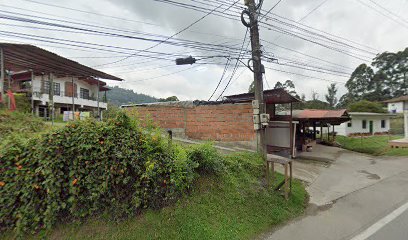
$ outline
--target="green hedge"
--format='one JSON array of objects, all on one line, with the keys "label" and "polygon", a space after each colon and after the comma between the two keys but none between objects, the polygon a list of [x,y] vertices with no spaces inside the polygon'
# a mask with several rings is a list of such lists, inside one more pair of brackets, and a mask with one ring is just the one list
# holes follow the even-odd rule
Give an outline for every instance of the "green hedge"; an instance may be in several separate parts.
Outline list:
[{"label": "green hedge", "polygon": [[[189,156],[201,150],[197,149],[188,151],[176,146],[169,148],[167,143],[158,132],[152,132],[142,129],[124,114],[120,114],[106,122],[99,122],[91,120],[71,123],[65,127],[29,140],[19,137],[10,139],[6,148],[0,149],[0,226],[0,231],[14,228],[18,232],[34,232],[52,227],[57,220],[65,220],[82,219],[98,213],[107,212],[116,218],[120,218],[135,214],[144,208],[159,208],[171,202],[191,187],[196,175],[195,170],[206,156],[193,159]],[[206,168],[212,167],[207,163]]]}]

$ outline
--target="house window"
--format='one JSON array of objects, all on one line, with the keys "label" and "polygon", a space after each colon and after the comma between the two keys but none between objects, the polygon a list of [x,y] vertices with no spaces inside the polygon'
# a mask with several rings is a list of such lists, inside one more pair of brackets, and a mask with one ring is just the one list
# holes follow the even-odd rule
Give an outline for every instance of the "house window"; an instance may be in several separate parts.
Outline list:
[{"label": "house window", "polygon": [[381,120],[381,128],[386,128],[386,120]]},{"label": "house window", "polygon": [[352,122],[351,121],[347,123],[347,127],[352,127]]},{"label": "house window", "polygon": [[366,120],[362,120],[362,128],[365,129],[367,128],[367,121]]},{"label": "house window", "polygon": [[60,89],[60,83],[54,83],[54,95],[59,96],[60,96],[60,91],[61,87]]},{"label": "house window", "polygon": [[47,94],[49,94],[50,88],[50,82],[48,81],[43,80],[42,83],[42,93]]},{"label": "house window", "polygon": [[89,99],[89,90],[84,88],[80,88],[80,98],[85,99]]}]

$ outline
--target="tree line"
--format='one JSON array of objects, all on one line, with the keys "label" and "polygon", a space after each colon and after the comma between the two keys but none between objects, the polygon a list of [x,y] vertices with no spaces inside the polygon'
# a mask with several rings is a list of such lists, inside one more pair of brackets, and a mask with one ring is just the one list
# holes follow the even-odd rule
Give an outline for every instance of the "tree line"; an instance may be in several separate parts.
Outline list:
[{"label": "tree line", "polygon": [[[335,109],[346,108],[350,111],[385,112],[382,106],[381,102],[388,99],[408,95],[408,47],[405,50],[396,52],[386,52],[379,54],[375,57],[370,65],[364,63],[359,65],[353,72],[345,85],[347,93],[342,96],[338,100],[337,95],[338,89],[337,85],[333,83],[327,86],[327,92],[324,96],[325,101],[319,100],[319,94],[312,90],[311,99],[307,101],[304,94],[299,95],[296,91],[293,81],[287,80],[282,83],[278,81],[273,88],[282,88],[303,102],[293,106],[298,109]],[[250,84],[248,92],[254,92],[254,83]]]}]

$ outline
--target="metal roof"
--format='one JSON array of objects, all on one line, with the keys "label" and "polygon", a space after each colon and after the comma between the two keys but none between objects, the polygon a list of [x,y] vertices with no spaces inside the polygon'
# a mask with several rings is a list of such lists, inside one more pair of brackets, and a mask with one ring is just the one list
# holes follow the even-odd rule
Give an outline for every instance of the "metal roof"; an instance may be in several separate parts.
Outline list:
[{"label": "metal roof", "polygon": [[351,116],[355,115],[362,116],[396,116],[396,114],[388,113],[380,113],[364,112],[349,112],[350,117]]},{"label": "metal roof", "polygon": [[401,102],[408,101],[408,95],[406,96],[402,96],[388,100],[382,102],[387,103]]},{"label": "metal roof", "polygon": [[[264,99],[265,103],[270,104],[281,104],[297,102],[301,102],[301,100],[300,100],[295,97],[291,95],[285,90],[283,88],[279,88],[277,89],[265,90],[264,93]],[[237,102],[247,102],[251,101],[255,99],[254,93],[246,93],[242,94],[226,96],[225,97],[228,101]]]},{"label": "metal roof", "polygon": [[293,118],[296,119],[320,119],[335,118],[348,117],[348,114],[346,109],[332,110],[309,109],[305,109],[303,110],[293,110]]},{"label": "metal roof", "polygon": [[32,45],[26,44],[0,43],[0,48],[3,49],[3,53],[5,64],[5,69],[16,72],[28,70],[32,70],[36,73],[43,73],[47,74],[52,73],[57,75],[83,77],[93,77],[97,78],[122,81],[123,79],[100,71],[63,57],[38,47]]}]

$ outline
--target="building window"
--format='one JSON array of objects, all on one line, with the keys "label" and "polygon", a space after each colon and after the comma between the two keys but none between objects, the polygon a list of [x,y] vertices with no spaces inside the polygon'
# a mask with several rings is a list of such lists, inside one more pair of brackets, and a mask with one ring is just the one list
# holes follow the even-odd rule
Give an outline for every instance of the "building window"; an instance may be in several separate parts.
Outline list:
[{"label": "building window", "polygon": [[362,128],[365,129],[367,128],[367,121],[366,120],[362,120]]},{"label": "building window", "polygon": [[386,120],[381,120],[381,128],[386,128]]},{"label": "building window", "polygon": [[352,122],[351,121],[347,123],[347,127],[352,127]]},{"label": "building window", "polygon": [[60,91],[61,87],[60,89],[60,83],[54,83],[54,95],[59,96],[60,96]]},{"label": "building window", "polygon": [[43,80],[42,83],[42,93],[47,94],[49,94],[50,89],[50,85],[49,81],[47,81]]},{"label": "building window", "polygon": [[85,99],[89,99],[89,91],[88,89],[80,88],[80,98]]}]

